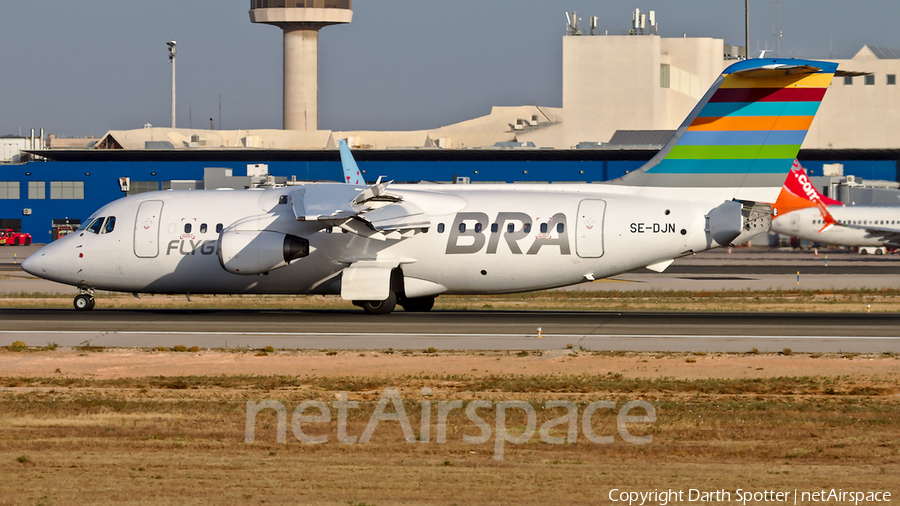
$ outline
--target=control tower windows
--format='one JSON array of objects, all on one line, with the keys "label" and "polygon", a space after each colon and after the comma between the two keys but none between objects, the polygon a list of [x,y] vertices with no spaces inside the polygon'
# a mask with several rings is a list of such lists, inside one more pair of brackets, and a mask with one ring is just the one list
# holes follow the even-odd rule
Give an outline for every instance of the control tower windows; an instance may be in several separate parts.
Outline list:
[{"label": "control tower windows", "polygon": [[324,8],[351,9],[351,0],[251,0],[251,9],[272,8]]}]

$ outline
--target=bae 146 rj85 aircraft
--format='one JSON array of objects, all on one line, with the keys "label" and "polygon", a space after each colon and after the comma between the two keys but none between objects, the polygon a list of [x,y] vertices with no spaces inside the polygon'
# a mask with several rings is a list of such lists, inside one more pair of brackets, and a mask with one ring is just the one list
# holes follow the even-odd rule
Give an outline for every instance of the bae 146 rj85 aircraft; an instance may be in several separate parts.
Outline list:
[{"label": "bae 146 rj85 aircraft", "polygon": [[[638,170],[605,184],[417,185],[318,183],[271,189],[148,192],[116,200],[93,213],[82,229],[42,248],[23,263],[24,270],[37,276],[79,287],[75,308],[92,309],[94,289],[141,293],[232,294],[339,294],[372,314],[390,313],[398,303],[407,311],[428,311],[439,294],[479,294],[520,292],[572,285],[645,267],[661,272],[678,257],[748,239],[768,230],[770,204],[774,202],[833,76],[838,72],[836,63],[786,59],[756,59],[737,62],[726,69],[659,153]],[[348,149],[342,148],[344,167],[356,167]]]},{"label": "bae 146 rj85 aircraft", "polygon": [[775,232],[816,242],[844,246],[875,246],[900,247],[900,206],[844,206],[842,202],[821,195],[810,181],[803,168],[796,161],[773,208],[777,211],[770,228]]}]

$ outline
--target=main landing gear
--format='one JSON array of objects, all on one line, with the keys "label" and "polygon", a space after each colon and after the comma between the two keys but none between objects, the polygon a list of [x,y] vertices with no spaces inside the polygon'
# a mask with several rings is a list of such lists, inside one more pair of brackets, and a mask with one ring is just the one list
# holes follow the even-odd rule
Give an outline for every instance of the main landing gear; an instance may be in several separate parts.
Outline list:
[{"label": "main landing gear", "polygon": [[74,306],[76,310],[81,311],[89,311],[93,309],[95,305],[95,301],[93,295],[93,290],[87,289],[81,289],[81,293],[74,298]]},{"label": "main landing gear", "polygon": [[406,298],[400,299],[398,303],[401,305],[406,312],[428,312],[433,308],[436,296],[427,296],[426,297]]},{"label": "main landing gear", "polygon": [[435,297],[431,296],[426,297],[408,298],[398,298],[395,292],[391,291],[388,298],[382,301],[353,301],[354,304],[364,309],[366,313],[374,315],[382,315],[391,313],[398,304],[407,312],[428,312],[433,308],[435,301]]},{"label": "main landing gear", "polygon": [[390,290],[388,298],[382,301],[354,301],[354,304],[363,308],[367,314],[378,315],[390,314],[395,309],[397,302],[396,294]]}]

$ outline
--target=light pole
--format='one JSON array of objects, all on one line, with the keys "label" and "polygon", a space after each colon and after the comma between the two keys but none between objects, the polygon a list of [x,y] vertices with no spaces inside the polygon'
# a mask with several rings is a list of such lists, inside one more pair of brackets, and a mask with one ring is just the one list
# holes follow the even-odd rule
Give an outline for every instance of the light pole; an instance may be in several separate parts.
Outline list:
[{"label": "light pole", "polygon": [[169,49],[169,59],[172,66],[171,100],[171,128],[176,128],[176,70],[175,66],[176,48],[176,41],[173,40],[166,43]]}]

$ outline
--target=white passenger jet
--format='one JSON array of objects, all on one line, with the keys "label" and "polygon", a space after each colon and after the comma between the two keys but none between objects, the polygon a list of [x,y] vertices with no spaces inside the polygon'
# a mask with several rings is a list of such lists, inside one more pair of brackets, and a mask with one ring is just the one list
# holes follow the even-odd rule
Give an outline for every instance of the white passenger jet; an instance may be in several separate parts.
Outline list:
[{"label": "white passenger jet", "polygon": [[[407,311],[429,311],[439,294],[483,294],[521,292],[573,285],[645,267],[660,271],[682,256],[744,240],[769,230],[769,206],[774,202],[837,67],[837,63],[769,58],[736,62],[723,72],[662,150],[640,169],[605,184],[394,185],[380,180],[374,184],[320,183],[269,189],[152,192],[125,197],[102,207],[84,222],[84,228],[42,248],[22,264],[33,275],[79,287],[74,307],[81,310],[93,309],[95,289],[140,293],[227,294],[338,294],[372,314],[389,314],[398,303]],[[345,168],[355,168],[349,148],[340,150]]]},{"label": "white passenger jet", "polygon": [[875,246],[900,247],[900,206],[845,206],[840,202],[821,195],[811,182],[802,167],[795,163],[774,206],[777,212],[772,221],[771,231],[819,243],[846,246]]}]

